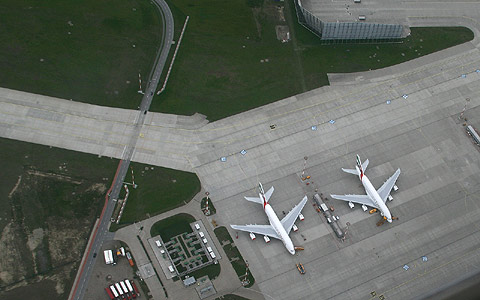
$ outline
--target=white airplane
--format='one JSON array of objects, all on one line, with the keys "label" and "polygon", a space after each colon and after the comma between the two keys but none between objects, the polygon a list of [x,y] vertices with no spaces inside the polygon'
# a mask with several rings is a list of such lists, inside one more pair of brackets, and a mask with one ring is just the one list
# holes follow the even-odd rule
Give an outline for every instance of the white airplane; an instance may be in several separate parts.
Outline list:
[{"label": "white airplane", "polygon": [[297,231],[298,227],[294,223],[298,217],[301,221],[305,217],[300,213],[307,201],[307,196],[304,197],[301,202],[297,205],[280,221],[273,209],[268,202],[274,190],[273,185],[265,194],[262,184],[259,182],[259,188],[260,190],[259,197],[244,197],[246,200],[257,203],[262,204],[269,221],[271,225],[230,225],[233,229],[238,230],[245,231],[250,233],[250,237],[253,241],[255,238],[255,233],[257,234],[264,235],[264,239],[267,243],[270,241],[269,237],[275,238],[281,240],[289,252],[293,255],[295,254],[295,248],[289,236],[291,230]]},{"label": "white airplane", "polygon": [[387,199],[394,200],[390,195],[392,189],[397,190],[398,189],[395,184],[401,172],[399,168],[377,191],[373,186],[370,181],[364,173],[367,168],[369,162],[367,158],[363,165],[358,154],[356,157],[357,162],[356,169],[346,169],[342,168],[343,171],[351,174],[358,175],[365,189],[367,195],[331,195],[332,198],[340,200],[348,201],[351,208],[354,206],[352,202],[360,204],[366,212],[366,205],[380,210],[382,216],[390,223],[392,222],[392,217],[390,212],[385,203]]}]

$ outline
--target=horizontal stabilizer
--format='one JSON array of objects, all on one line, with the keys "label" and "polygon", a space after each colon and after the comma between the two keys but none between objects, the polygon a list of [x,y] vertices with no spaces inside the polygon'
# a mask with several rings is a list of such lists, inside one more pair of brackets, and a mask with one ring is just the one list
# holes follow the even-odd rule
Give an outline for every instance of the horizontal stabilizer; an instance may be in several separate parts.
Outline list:
[{"label": "horizontal stabilizer", "polygon": [[367,159],[362,163],[362,167],[364,174],[368,166],[369,162],[369,160]]},{"label": "horizontal stabilizer", "polygon": [[263,200],[262,202],[261,198],[257,197],[243,197],[248,201],[257,203],[262,204],[263,204]]},{"label": "horizontal stabilizer", "polygon": [[359,175],[358,171],[355,169],[346,169],[342,168],[343,171],[347,173],[349,173],[355,175]]}]

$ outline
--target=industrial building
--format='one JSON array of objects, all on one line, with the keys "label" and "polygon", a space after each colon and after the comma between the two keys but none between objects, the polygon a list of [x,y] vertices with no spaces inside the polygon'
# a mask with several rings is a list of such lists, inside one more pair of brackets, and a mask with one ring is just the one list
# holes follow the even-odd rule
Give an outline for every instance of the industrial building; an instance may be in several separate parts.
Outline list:
[{"label": "industrial building", "polygon": [[[390,24],[392,18],[387,18],[376,17],[371,14],[367,6],[363,5],[360,1],[353,1],[349,4],[339,5],[341,4],[334,4],[335,6],[324,5],[323,0],[294,0],[297,17],[299,23],[319,37],[324,43],[349,43],[388,42],[395,42],[409,34],[409,27],[400,20],[393,19],[394,23]],[[320,5],[321,8],[315,9]]]}]

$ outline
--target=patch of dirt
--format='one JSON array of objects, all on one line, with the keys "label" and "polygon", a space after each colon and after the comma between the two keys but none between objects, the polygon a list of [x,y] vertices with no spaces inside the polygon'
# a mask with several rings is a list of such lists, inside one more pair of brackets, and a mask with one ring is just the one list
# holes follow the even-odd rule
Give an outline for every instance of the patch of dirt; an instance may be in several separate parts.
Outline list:
[{"label": "patch of dirt", "polygon": [[82,185],[82,181],[74,180],[72,177],[64,175],[53,173],[43,172],[35,170],[29,170],[28,169],[27,174],[36,176],[52,178],[55,179],[69,182],[80,185],[81,183]]},{"label": "patch of dirt", "polygon": [[97,191],[101,194],[105,193],[106,189],[107,191],[107,186],[105,184],[101,183],[96,183],[92,185],[86,190],[87,192],[92,191]]},{"label": "patch of dirt", "polygon": [[253,16],[254,16],[254,20],[256,25],[258,37],[259,38],[261,39],[262,35],[262,27],[260,23],[260,15],[262,12],[262,8],[252,8]]},{"label": "patch of dirt", "polygon": [[56,282],[55,289],[57,293],[57,294],[61,295],[62,294],[65,292],[65,283],[61,280],[57,280]]},{"label": "patch of dirt", "polygon": [[35,228],[32,233],[28,235],[27,245],[32,253],[34,254],[33,256],[34,260],[33,265],[34,269],[34,273],[43,273],[49,270],[49,266],[48,259],[48,255],[45,248],[43,243],[44,235],[44,230],[41,228]]},{"label": "patch of dirt", "polygon": [[42,243],[44,235],[44,230],[41,228],[37,228],[33,230],[32,234],[29,235],[28,238],[27,244],[29,248],[32,252]]},{"label": "patch of dirt", "polygon": [[8,196],[8,198],[11,198],[12,196],[15,192],[19,186],[21,182],[22,176],[20,175],[17,181],[17,182],[14,187],[10,192]]},{"label": "patch of dirt", "polygon": [[87,241],[84,238],[85,233],[89,232],[88,222],[74,222],[67,220],[49,220],[48,246],[53,268],[74,261],[80,260],[83,254],[83,250]]},{"label": "patch of dirt", "polygon": [[15,225],[10,221],[4,228],[1,234],[0,241],[0,282],[1,286],[11,284],[16,281],[23,279],[26,272],[25,266],[21,263],[22,259],[20,252],[17,250],[17,246],[18,234],[16,234]]}]

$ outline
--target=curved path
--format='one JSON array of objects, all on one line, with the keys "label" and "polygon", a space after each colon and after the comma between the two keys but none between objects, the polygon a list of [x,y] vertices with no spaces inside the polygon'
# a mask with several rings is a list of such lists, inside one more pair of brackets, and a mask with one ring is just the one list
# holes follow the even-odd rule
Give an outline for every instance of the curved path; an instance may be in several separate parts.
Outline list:
[{"label": "curved path", "polygon": [[[168,6],[164,0],[155,0],[154,2],[162,14],[163,24],[162,41],[148,83],[146,87],[145,94],[139,107],[140,109],[135,120],[134,127],[130,129],[130,134],[128,138],[128,146],[125,146],[115,177],[100,218],[92,233],[88,246],[86,250],[69,297],[69,299],[83,299],[84,294],[90,278],[96,258],[102,259],[103,255],[99,252],[104,241],[112,238],[113,234],[108,231],[110,220],[126,174],[135,149],[140,132],[145,120],[146,115],[156,90],[170,50],[173,41],[174,23],[172,14]],[[94,257],[94,253],[99,253],[98,257]]]}]

